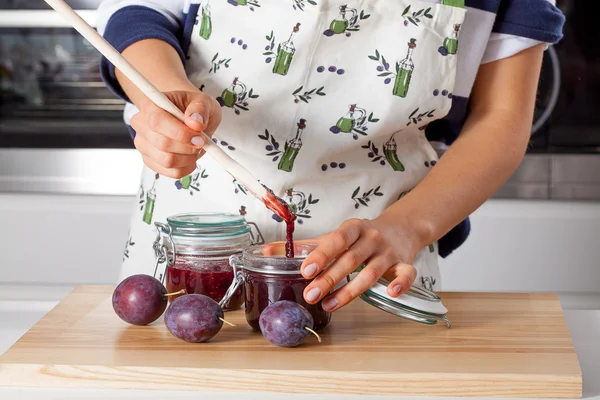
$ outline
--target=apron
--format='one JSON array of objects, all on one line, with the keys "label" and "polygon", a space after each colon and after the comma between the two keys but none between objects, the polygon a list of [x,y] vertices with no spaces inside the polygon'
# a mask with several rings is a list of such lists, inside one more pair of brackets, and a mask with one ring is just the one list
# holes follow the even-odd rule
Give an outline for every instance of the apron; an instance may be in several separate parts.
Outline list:
[{"label": "apron", "polygon": [[[432,121],[444,117],[450,110],[457,66],[458,36],[466,11],[462,0],[427,1],[333,0],[310,1],[306,0],[204,0],[203,4],[190,4],[190,11],[198,15],[192,33],[186,68],[190,80],[205,93],[216,98],[222,106],[223,120],[213,140],[277,194],[292,204],[298,216],[295,239],[307,239],[334,230],[345,220],[353,218],[373,219],[417,185],[437,163],[438,156],[425,137],[425,126]],[[156,236],[155,222],[164,222],[171,215],[189,212],[213,212],[240,213],[259,226],[267,242],[285,240],[285,225],[224,171],[208,156],[203,156],[193,174],[177,180],[158,175],[145,167],[126,247],[120,279],[138,273],[154,274],[155,256],[152,246]],[[438,291],[440,283],[436,242],[419,252],[414,264],[419,274],[414,284]]]}]

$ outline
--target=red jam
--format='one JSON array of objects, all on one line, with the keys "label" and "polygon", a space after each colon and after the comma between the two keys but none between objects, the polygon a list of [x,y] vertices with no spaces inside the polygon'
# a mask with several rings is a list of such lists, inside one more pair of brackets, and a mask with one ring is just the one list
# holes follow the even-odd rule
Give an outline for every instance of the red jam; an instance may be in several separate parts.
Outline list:
[{"label": "red jam", "polygon": [[[185,289],[188,294],[202,294],[210,297],[219,303],[231,285],[234,277],[232,268],[229,264],[228,259],[216,260],[208,260],[204,257],[200,256],[184,255],[177,254],[175,266],[167,267],[166,278],[166,288],[169,294]],[[227,311],[235,310],[240,308],[244,300],[243,286],[240,286],[225,305],[224,310]],[[179,296],[172,296],[168,298],[170,302]]]},{"label": "red jam", "polygon": [[295,226],[294,223],[297,217],[287,204],[282,200],[276,196],[267,187],[268,194],[263,200],[268,209],[272,211],[286,222],[286,244],[285,246],[287,258],[294,258],[294,248],[293,235]]},{"label": "red jam", "polygon": [[260,273],[252,271],[245,270],[245,313],[248,324],[255,330],[260,331],[259,322],[259,318],[262,311],[269,305],[277,301],[283,300],[287,300],[295,302],[305,307],[313,317],[315,325],[314,330],[319,331],[325,328],[328,324],[331,318],[331,313],[324,310],[320,303],[313,305],[307,304],[303,297],[303,292],[310,282],[299,274],[287,275],[277,275]]}]

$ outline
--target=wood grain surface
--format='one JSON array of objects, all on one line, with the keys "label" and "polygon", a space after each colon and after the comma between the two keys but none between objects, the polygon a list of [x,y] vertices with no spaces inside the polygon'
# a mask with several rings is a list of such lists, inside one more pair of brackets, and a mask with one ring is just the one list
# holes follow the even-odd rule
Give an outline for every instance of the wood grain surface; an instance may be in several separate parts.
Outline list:
[{"label": "wood grain surface", "polygon": [[220,333],[207,344],[191,344],[178,340],[167,331],[161,319],[146,327],[129,326],[114,314],[111,304],[112,286],[80,286],[55,307],[0,358],[0,386],[101,388],[277,392],[288,393],[416,395],[541,398],[582,398],[581,370],[558,299],[555,295],[535,294],[441,293],[452,324],[451,330],[442,325],[427,326],[404,320],[376,309],[358,300],[334,314],[330,326],[322,332],[323,344],[310,337],[302,346],[292,349],[277,348],[247,326],[243,311],[226,313],[227,320],[236,323],[237,327],[224,326]]}]

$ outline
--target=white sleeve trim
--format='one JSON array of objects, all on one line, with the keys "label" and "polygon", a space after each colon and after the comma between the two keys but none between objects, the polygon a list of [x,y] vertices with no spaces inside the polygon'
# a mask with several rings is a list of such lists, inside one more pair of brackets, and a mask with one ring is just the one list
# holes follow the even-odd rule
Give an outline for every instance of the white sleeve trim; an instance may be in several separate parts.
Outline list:
[{"label": "white sleeve trim", "polygon": [[[488,63],[510,57],[522,51],[543,43],[539,41],[532,39],[506,34],[492,33],[488,42],[487,47],[482,60],[482,64]],[[546,49],[548,45],[546,44]]]}]

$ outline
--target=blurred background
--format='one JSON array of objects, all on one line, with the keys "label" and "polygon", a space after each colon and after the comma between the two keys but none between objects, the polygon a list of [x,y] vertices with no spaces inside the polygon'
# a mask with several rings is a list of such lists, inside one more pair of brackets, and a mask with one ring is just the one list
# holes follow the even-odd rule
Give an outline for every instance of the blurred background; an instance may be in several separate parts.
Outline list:
[{"label": "blurred background", "polygon": [[[122,121],[122,104],[102,84],[98,68],[99,54],[40,0],[0,0],[0,210],[1,298],[53,300],[75,284],[115,284],[128,237],[129,214],[138,200],[139,175],[142,165]],[[473,215],[471,236],[466,244],[442,262],[444,291],[511,291],[530,292],[547,291],[571,294],[574,301],[600,308],[600,263],[596,252],[600,247],[600,45],[600,34],[589,8],[591,1],[558,0],[557,4],[567,16],[564,40],[546,52],[540,81],[530,149],[522,165],[510,181],[489,201]],[[68,1],[87,20],[93,24],[98,1]]]}]

